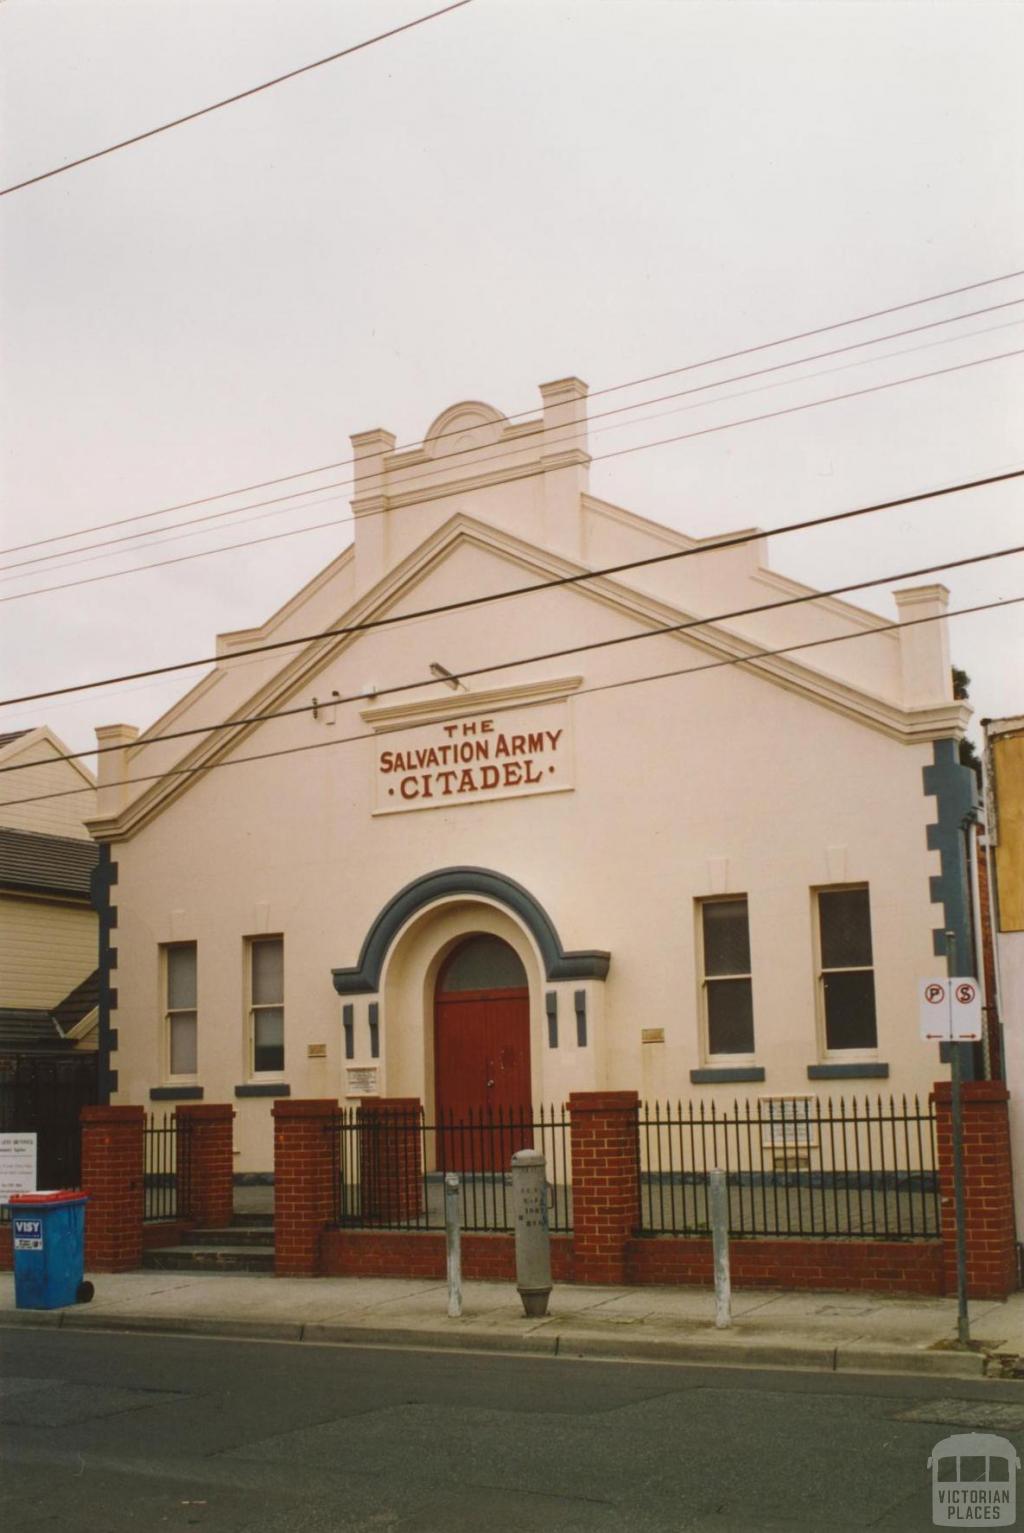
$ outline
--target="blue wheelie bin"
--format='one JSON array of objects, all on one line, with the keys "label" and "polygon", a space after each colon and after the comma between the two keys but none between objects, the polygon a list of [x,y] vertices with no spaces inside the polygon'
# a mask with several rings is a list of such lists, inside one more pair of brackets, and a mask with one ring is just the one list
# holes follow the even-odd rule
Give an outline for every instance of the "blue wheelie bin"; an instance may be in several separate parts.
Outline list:
[{"label": "blue wheelie bin", "polygon": [[87,1194],[72,1189],[18,1194],[10,1197],[16,1308],[53,1310],[92,1298],[92,1285],[83,1281],[84,1263],[84,1222]]}]

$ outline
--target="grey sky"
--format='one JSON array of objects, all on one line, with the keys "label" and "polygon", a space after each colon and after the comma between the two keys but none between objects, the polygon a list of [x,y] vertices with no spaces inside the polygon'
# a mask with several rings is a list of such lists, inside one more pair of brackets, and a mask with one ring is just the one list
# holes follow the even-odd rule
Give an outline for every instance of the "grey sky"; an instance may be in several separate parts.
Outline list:
[{"label": "grey sky", "polygon": [[[537,383],[575,372],[595,389],[1024,266],[1022,8],[1011,4],[712,4],[479,0],[456,13],[216,114],[0,201],[4,322],[3,545],[12,545],[348,456],[348,434],[382,424],[411,442],[456,398],[479,397],[510,413],[538,407]],[[244,0],[9,0],[0,7],[4,186],[429,11],[428,1]],[[1021,356],[867,397],[593,465],[593,492],[696,534],[792,520],[1023,465]],[[350,539],[346,526],[0,606],[4,696],[209,651],[215,632],[259,622]],[[1024,306],[823,362],[795,373],[729,386],[718,405],[701,396],[637,411],[647,422],[595,421],[593,454],[1024,346]],[[773,566],[822,587],[1024,541],[1023,491],[1016,485],[771,542]],[[950,639],[980,715],[1024,711],[1024,607],[954,621]],[[177,678],[72,701],[0,710],[0,728],[44,721],[80,749],[98,722],[148,722],[188,684]],[[344,488],[328,505],[231,527],[71,569],[72,551],[20,580],[0,573],[0,595],[349,514]],[[1022,279],[763,357],[765,364],[1024,295]],[[1024,556],[948,576],[953,607],[1024,594]],[[594,402],[595,411],[738,370],[725,368]],[[883,589],[858,600],[895,615]]]}]

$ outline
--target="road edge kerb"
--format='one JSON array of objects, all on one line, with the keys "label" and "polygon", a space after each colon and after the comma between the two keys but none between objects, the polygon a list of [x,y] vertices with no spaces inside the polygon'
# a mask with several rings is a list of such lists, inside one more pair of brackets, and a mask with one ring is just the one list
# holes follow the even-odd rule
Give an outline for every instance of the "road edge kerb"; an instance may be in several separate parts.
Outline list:
[{"label": "road edge kerb", "polygon": [[945,1377],[982,1378],[988,1361],[984,1353],[792,1344],[756,1344],[723,1340],[623,1337],[592,1333],[561,1333],[539,1328],[534,1331],[403,1328],[324,1322],[253,1321],[201,1316],[114,1315],[81,1309],[45,1311],[13,1310],[0,1313],[0,1329],[25,1327],[196,1336],[234,1340],[273,1341],[308,1344],[521,1354],[576,1360],[637,1361],[755,1369],[764,1368],[822,1372],[930,1375]]}]

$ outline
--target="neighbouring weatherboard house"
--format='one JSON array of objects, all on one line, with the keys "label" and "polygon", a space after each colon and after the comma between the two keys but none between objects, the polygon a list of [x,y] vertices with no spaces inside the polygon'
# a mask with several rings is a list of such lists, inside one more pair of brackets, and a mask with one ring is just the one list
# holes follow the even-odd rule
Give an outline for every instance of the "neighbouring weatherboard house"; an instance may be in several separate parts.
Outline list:
[{"label": "neighbouring weatherboard house", "polygon": [[95,778],[83,763],[66,761],[67,748],[48,728],[40,727],[0,735],[0,916],[0,1055],[46,1053],[77,1045],[95,1048],[98,1022],[98,921],[91,901],[90,880],[99,853],[83,822],[95,811]]},{"label": "neighbouring weatherboard house", "polygon": [[95,812],[95,778],[83,763],[66,760],[67,746],[45,726],[0,734],[0,1131],[37,1134],[37,1185],[49,1188],[75,1185],[79,1176],[79,1111],[97,1100],[100,977],[98,969],[98,921],[90,893],[99,850],[82,823]]},{"label": "neighbouring weatherboard house", "polygon": [[[234,1102],[238,1172],[272,1167],[272,1098],[418,1097],[430,1112],[560,1102],[572,1091],[636,1088],[645,1098],[779,1099],[891,1092],[926,1095],[940,1070],[937,1047],[919,1040],[917,981],[944,968],[944,931],[955,930],[961,955],[973,952],[962,824],[973,803],[973,776],[957,759],[969,709],[954,698],[941,584],[894,591],[894,623],[773,572],[764,538],[698,540],[589,494],[585,384],[570,377],[542,386],[539,413],[515,421],[476,401],[444,410],[416,450],[399,450],[385,429],[355,435],[354,542],[260,627],[220,636],[216,666],[143,735],[122,724],[100,729],[98,810],[88,826],[101,845],[101,1037],[107,1093],[115,1103]],[[563,584],[474,606],[466,600],[559,580]]]}]

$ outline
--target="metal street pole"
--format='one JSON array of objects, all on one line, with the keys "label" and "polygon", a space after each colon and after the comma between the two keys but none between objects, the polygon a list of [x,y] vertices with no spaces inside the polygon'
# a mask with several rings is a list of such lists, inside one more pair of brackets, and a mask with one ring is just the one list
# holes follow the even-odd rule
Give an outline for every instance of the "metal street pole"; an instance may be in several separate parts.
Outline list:
[{"label": "metal street pole", "polygon": [[448,1297],[448,1318],[461,1318],[462,1312],[461,1240],[460,1235],[461,1224],[459,1200],[460,1196],[460,1179],[456,1173],[446,1173],[444,1181],[444,1196]]},{"label": "metal street pole", "polygon": [[728,1328],[731,1324],[731,1289],[729,1243],[729,1203],[726,1174],[723,1170],[716,1168],[709,1172],[709,1196],[713,1243],[714,1283],[715,1287],[715,1328]]},{"label": "metal street pole", "polygon": [[[950,1042],[951,1062],[951,1120],[953,1163],[958,1319],[958,1339],[961,1345],[970,1345],[970,1334],[967,1295],[965,1206],[964,1187],[962,1103],[961,1096],[961,1051],[963,1046],[956,1038]],[[951,981],[956,977],[957,960],[956,935],[953,931],[945,931],[947,973]],[[950,991],[950,1015],[952,1018],[952,995]]]}]

